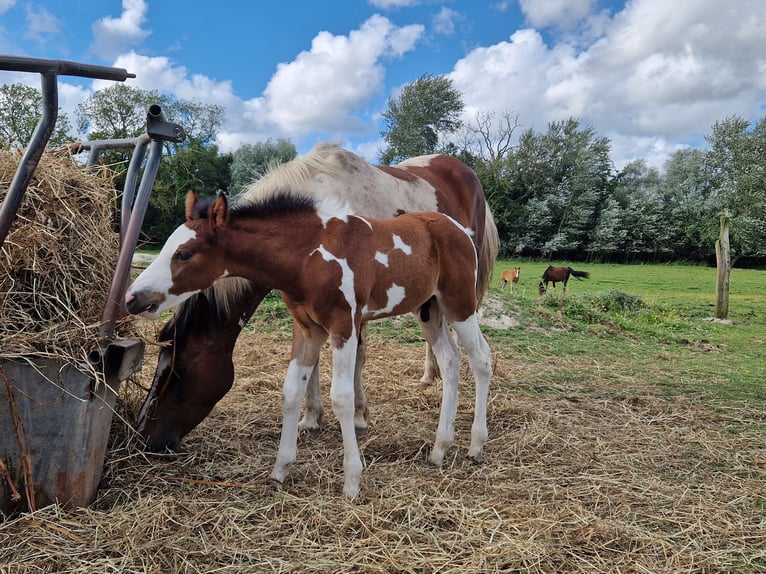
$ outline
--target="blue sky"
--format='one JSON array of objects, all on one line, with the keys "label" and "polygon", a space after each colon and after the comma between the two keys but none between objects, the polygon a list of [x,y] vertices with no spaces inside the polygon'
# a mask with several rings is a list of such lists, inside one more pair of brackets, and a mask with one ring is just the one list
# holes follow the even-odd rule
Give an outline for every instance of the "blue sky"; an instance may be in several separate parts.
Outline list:
[{"label": "blue sky", "polygon": [[[380,116],[389,97],[422,74],[447,74],[464,96],[466,122],[471,123],[480,114],[493,113],[497,125],[504,114],[518,115],[520,129],[544,131],[549,122],[574,117],[611,139],[616,168],[637,157],[659,167],[673,150],[690,145],[699,147],[715,122],[736,114],[755,121],[762,117],[766,103],[766,3],[761,0],[685,0],[677,3],[666,0],[318,0],[269,1],[121,0],[0,0],[0,53],[66,60],[121,67],[138,75],[132,85],[224,107],[227,119],[218,142],[223,151],[270,138],[289,137],[302,154],[319,140],[334,140],[374,161],[382,146]],[[73,121],[75,106],[104,83],[60,77],[60,104]],[[39,88],[39,75],[0,72],[2,83],[23,82]]]}]

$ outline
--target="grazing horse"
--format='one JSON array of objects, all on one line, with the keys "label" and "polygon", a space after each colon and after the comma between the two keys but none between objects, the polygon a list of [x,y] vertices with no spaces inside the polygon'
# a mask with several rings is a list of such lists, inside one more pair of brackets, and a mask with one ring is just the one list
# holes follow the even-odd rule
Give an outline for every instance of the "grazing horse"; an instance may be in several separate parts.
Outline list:
[{"label": "grazing horse", "polygon": [[486,413],[491,367],[490,349],[480,330],[476,305],[477,255],[470,231],[444,214],[428,212],[404,214],[393,219],[379,220],[352,215],[339,204],[287,192],[231,210],[223,194],[211,202],[198,202],[194,192],[189,192],[186,205],[187,221],[171,235],[158,256],[126,292],[126,307],[132,313],[152,318],[223,277],[236,276],[280,290],[294,321],[291,357],[283,389],[283,424],[279,447],[271,479],[281,485],[296,457],[299,407],[323,344],[330,338],[333,369],[330,397],[342,433],[344,453],[344,493],[350,500],[358,495],[362,466],[355,433],[354,374],[359,333],[365,322],[415,311],[443,376],[443,398],[435,442],[428,461],[439,466],[453,440],[460,366],[460,350],[449,331],[451,325],[468,356],[476,387],[474,418],[468,457],[480,463],[487,436]]},{"label": "grazing horse", "polygon": [[547,291],[548,283],[552,281],[554,289],[556,286],[556,282],[561,282],[563,285],[563,289],[565,292],[570,275],[579,280],[582,278],[589,278],[590,276],[588,272],[578,271],[566,266],[549,266],[543,273],[541,282],[539,284],[539,291],[540,295],[544,295]]},{"label": "grazing horse", "polygon": [[[247,202],[272,195],[277,191],[286,189],[319,198],[334,198],[348,205],[352,212],[381,219],[412,211],[437,211],[451,216],[462,225],[472,230],[479,257],[477,289],[477,307],[488,286],[499,245],[497,230],[479,181],[471,169],[457,159],[443,155],[413,157],[395,166],[373,166],[360,157],[335,145],[323,143],[318,145],[306,155],[271,169],[238,197],[238,201]],[[176,313],[164,326],[159,336],[162,345],[151,388],[140,409],[137,426],[149,450],[176,449],[182,438],[200,423],[232,386],[234,378],[233,349],[240,332],[271,287],[239,278],[225,278],[180,304]],[[318,370],[314,370],[308,383],[305,413],[300,426],[311,431],[319,430],[323,417],[323,407],[319,392]],[[355,380],[357,411],[356,424],[361,433],[366,427],[366,401],[362,379],[365,346],[364,329],[360,335]],[[436,374],[435,363],[427,351],[423,382],[432,382]]]},{"label": "grazing horse", "polygon": [[506,270],[502,271],[500,279],[501,283],[501,290],[504,290],[506,286],[510,283],[512,292],[516,290],[519,281],[520,275],[520,266],[515,268],[512,270]]}]

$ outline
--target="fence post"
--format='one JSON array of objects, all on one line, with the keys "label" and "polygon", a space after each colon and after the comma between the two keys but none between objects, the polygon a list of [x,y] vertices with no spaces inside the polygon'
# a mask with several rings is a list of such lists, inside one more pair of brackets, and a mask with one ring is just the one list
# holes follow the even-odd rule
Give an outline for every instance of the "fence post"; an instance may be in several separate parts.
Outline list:
[{"label": "fence post", "polygon": [[731,265],[729,235],[729,221],[730,219],[728,211],[724,211],[720,218],[720,234],[718,239],[715,244],[717,268],[716,298],[715,311],[715,318],[722,319],[727,318],[728,310],[730,279]]}]

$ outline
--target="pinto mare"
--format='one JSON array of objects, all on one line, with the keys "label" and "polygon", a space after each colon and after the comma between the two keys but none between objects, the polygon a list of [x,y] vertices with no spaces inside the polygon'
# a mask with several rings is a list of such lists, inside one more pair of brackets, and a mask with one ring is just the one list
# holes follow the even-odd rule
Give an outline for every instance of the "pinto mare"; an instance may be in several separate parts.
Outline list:
[{"label": "pinto mare", "polygon": [[[497,229],[485,200],[480,182],[469,168],[457,159],[442,155],[416,157],[391,167],[371,165],[360,157],[335,145],[321,143],[305,156],[271,169],[240,196],[238,201],[250,201],[287,189],[316,197],[334,197],[347,204],[353,212],[376,218],[389,218],[407,211],[438,211],[447,214],[472,231],[479,256],[477,304],[488,287],[498,247]],[[161,349],[152,385],[139,413],[138,428],[150,450],[176,449],[182,438],[206,417],[213,407],[231,388],[234,378],[232,353],[241,329],[269,291],[269,287],[238,278],[226,278],[182,303],[160,333]],[[310,430],[318,430],[322,421],[323,408],[319,393],[318,371],[314,371],[308,384],[305,414],[300,425]],[[357,425],[362,432],[366,426],[366,403],[361,374],[364,357],[364,336],[362,331],[356,368],[357,408]],[[435,365],[428,352],[422,382],[431,382],[435,375]]]},{"label": "pinto mare", "polygon": [[187,220],[170,237],[158,256],[128,289],[125,302],[129,312],[151,318],[225,276],[237,276],[279,289],[294,321],[291,357],[283,389],[283,418],[281,438],[271,479],[281,485],[296,457],[300,405],[323,344],[330,339],[333,370],[330,394],[334,412],[341,426],[344,454],[344,494],[352,500],[359,493],[362,465],[355,432],[354,373],[359,335],[365,322],[415,311],[444,379],[440,419],[429,461],[439,466],[453,441],[460,368],[460,351],[447,326],[451,325],[467,355],[476,386],[474,414],[468,458],[481,463],[483,447],[487,439],[486,414],[491,367],[491,351],[479,328],[476,300],[477,257],[470,231],[446,215],[431,212],[407,213],[392,219],[380,220],[350,214],[336,203],[286,192],[230,210],[223,194],[211,202],[198,202],[193,191],[187,197]]},{"label": "pinto mare", "polygon": [[589,278],[590,276],[588,272],[578,271],[566,266],[550,266],[543,272],[539,287],[539,291],[540,295],[544,295],[547,291],[548,283],[551,282],[555,288],[557,282],[561,282],[563,285],[563,289],[565,292],[570,275],[579,280],[582,278]]},{"label": "pinto mare", "polygon": [[512,292],[516,290],[520,277],[520,266],[510,270],[506,270],[502,271],[500,279],[500,287],[503,291],[510,282]]}]

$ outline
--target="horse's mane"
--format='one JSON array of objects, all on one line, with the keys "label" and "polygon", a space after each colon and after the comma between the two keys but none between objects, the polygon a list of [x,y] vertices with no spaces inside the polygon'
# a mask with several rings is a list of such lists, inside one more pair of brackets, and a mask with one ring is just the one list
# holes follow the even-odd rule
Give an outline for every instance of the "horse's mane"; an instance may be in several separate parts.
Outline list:
[{"label": "horse's mane", "polygon": [[341,165],[335,161],[337,154],[349,154],[336,144],[320,143],[305,155],[283,164],[272,165],[266,173],[246,187],[237,198],[242,201],[251,201],[257,198],[264,198],[281,192],[285,189],[296,191],[308,191],[308,185],[314,177],[321,174],[333,178],[339,178],[341,174]]}]

